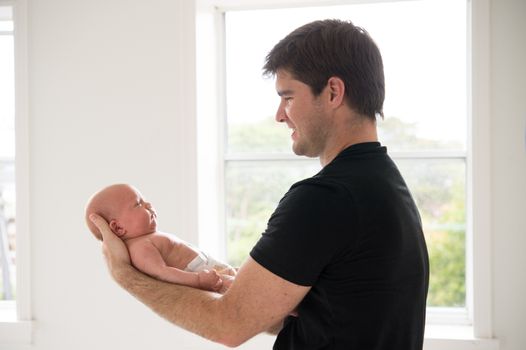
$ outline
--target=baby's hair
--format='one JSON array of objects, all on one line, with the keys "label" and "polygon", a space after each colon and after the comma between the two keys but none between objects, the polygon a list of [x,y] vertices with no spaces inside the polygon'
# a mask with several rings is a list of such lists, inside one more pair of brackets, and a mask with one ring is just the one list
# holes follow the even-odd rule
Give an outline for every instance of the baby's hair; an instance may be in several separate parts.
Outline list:
[{"label": "baby's hair", "polygon": [[98,240],[102,240],[102,235],[98,228],[93,224],[89,218],[90,215],[94,213],[99,215],[104,218],[107,222],[116,217],[116,213],[112,203],[108,199],[109,192],[114,189],[118,187],[125,186],[129,186],[124,184],[117,184],[106,187],[92,195],[88,201],[85,210],[85,220],[87,225],[89,229],[92,233]]}]

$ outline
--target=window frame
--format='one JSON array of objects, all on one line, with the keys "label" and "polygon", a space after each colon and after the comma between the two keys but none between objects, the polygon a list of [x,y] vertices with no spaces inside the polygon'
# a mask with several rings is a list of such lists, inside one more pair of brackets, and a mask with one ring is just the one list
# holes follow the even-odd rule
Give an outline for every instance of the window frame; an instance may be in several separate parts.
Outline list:
[{"label": "window frame", "polygon": [[[468,132],[466,152],[443,152],[439,156],[466,160],[466,311],[450,308],[428,308],[428,321],[426,325],[426,348],[439,348],[445,344],[450,347],[498,349],[498,341],[493,340],[491,301],[491,258],[490,173],[490,135],[489,36],[489,0],[467,0],[467,38]],[[197,0],[196,11],[197,20],[196,35],[197,49],[198,155],[202,155],[201,150],[213,146],[217,148],[213,161],[199,161],[199,243],[224,259],[225,243],[225,206],[222,200],[225,193],[225,163],[229,161],[249,160],[247,156],[227,155],[224,135],[226,126],[224,44],[224,12],[239,10],[351,4],[364,2],[357,0],[352,1],[250,0]],[[393,152],[391,157],[400,159],[416,156],[408,152]],[[205,137],[202,133],[204,124],[210,129],[215,127],[215,132]],[[206,111],[200,107],[204,101],[210,104]],[[369,2],[392,2],[397,0],[372,0]],[[214,200],[210,201],[210,191],[215,189]],[[258,159],[274,158],[270,155],[260,155]],[[449,343],[451,338],[458,339],[458,343]],[[199,62],[204,54],[208,62]],[[208,180],[203,180],[203,173],[207,174]],[[427,157],[424,153],[417,157]],[[209,213],[214,213],[211,221]],[[209,191],[202,191],[205,186]],[[208,244],[211,240],[217,243]],[[209,74],[199,74],[205,71]],[[287,157],[277,156],[282,159]]]},{"label": "window frame", "polygon": [[0,6],[8,6],[12,8],[13,14],[13,28],[15,63],[15,175],[16,197],[16,260],[16,299],[12,301],[2,301],[0,312],[11,315],[7,320],[0,322],[0,344],[31,344],[31,330],[32,326],[30,286],[31,279],[30,270],[30,218],[29,214],[30,202],[29,185],[30,181],[29,176],[29,129],[28,106],[27,42],[27,0],[14,0],[10,1],[0,0]]},{"label": "window frame", "polygon": [[[6,300],[0,299],[0,315],[1,319],[9,318],[9,315],[12,315],[14,311],[14,304],[12,300]],[[13,38],[13,46],[14,44],[14,29],[7,29],[3,30],[0,30],[0,37],[6,36]],[[13,165],[13,167],[15,166],[14,162],[15,158],[13,157],[12,159],[8,158],[0,159],[0,163],[4,163]],[[8,6],[3,5],[0,1],[0,7],[9,8],[12,12],[12,6],[8,5]],[[4,280],[3,283],[4,290],[7,285],[12,288],[9,280],[6,284]],[[3,277],[6,277],[5,272],[2,268]],[[6,261],[0,261],[0,265],[4,263]],[[12,13],[10,19],[13,23]],[[3,244],[9,244],[7,241]],[[0,249],[6,249],[2,246]],[[4,20],[0,17],[0,21]],[[7,277],[10,278],[10,276]]]}]

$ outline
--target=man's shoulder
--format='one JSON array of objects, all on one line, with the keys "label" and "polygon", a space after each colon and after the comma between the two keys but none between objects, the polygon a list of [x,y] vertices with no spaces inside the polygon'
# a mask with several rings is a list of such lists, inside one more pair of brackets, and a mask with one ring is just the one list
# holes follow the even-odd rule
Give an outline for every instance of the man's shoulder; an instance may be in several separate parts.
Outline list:
[{"label": "man's shoulder", "polygon": [[305,199],[319,197],[333,197],[331,196],[341,197],[346,194],[344,183],[333,178],[316,175],[312,177],[304,179],[293,184],[285,197],[289,196],[298,197]]},{"label": "man's shoulder", "polygon": [[325,178],[312,177],[294,183],[280,201],[273,216],[288,213],[286,214],[298,215],[302,217],[304,221],[310,221],[305,217],[311,215],[315,217],[319,217],[321,213],[332,210],[332,208],[339,207],[351,208],[354,202],[352,194],[346,188],[346,187],[337,181]]}]

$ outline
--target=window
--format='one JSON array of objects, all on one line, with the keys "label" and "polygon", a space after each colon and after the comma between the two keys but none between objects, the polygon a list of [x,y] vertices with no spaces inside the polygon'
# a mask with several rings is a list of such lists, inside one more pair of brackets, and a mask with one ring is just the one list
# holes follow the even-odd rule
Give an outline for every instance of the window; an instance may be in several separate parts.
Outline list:
[{"label": "window", "polygon": [[29,254],[30,250],[29,237],[29,162],[27,102],[26,65],[27,61],[26,22],[27,2],[22,0],[0,2],[0,204],[0,233],[1,237],[0,268],[2,272],[0,279],[0,344],[29,344],[31,337],[30,294]]},{"label": "window", "polygon": [[[225,12],[226,73],[225,184],[227,255],[230,262],[237,265],[241,263],[265,227],[266,221],[281,197],[292,183],[316,173],[319,169],[318,160],[299,159],[290,152],[288,128],[276,125],[273,117],[278,103],[272,79],[266,81],[261,76],[261,68],[265,55],[279,39],[300,25],[319,18],[351,19],[354,24],[364,27],[378,44],[384,59],[386,81],[385,120],[379,120],[380,139],[387,147],[406,179],[422,215],[431,263],[431,272],[428,306],[465,308],[466,304],[465,272],[467,119],[466,43],[466,3],[461,1],[445,1],[426,0],[420,1],[334,6],[319,8],[281,9]],[[443,26],[443,19],[447,17],[449,25]]]},{"label": "window", "polygon": [[[330,6],[309,7],[297,1],[270,2],[262,1],[209,0],[198,2],[197,22],[199,165],[200,183],[200,245],[236,265],[243,260],[265,227],[267,220],[281,197],[293,182],[314,174],[320,169],[319,161],[293,155],[290,149],[289,130],[273,121],[278,102],[273,79],[265,79],[260,75],[265,56],[275,43],[295,28],[312,20],[327,18],[349,19],[369,32],[380,48],[384,60],[386,83],[385,119],[379,121],[380,139],[403,173],[421,212],[431,260],[428,324],[472,325],[471,329],[462,330],[454,336],[491,338],[490,267],[487,257],[489,250],[489,164],[486,159],[489,128],[489,60],[489,2],[485,0],[362,1],[332,1]],[[431,337],[449,337],[441,329]],[[217,234],[217,224],[225,229]],[[211,150],[217,150],[217,160]]]},{"label": "window", "polygon": [[14,78],[14,46],[12,12],[12,8],[4,6],[0,8],[0,75],[3,79],[0,79],[0,267],[1,271],[0,278],[0,300],[14,300],[16,292],[16,282],[15,251],[16,243],[15,239],[16,227],[15,223],[16,213],[15,178],[15,157]]}]

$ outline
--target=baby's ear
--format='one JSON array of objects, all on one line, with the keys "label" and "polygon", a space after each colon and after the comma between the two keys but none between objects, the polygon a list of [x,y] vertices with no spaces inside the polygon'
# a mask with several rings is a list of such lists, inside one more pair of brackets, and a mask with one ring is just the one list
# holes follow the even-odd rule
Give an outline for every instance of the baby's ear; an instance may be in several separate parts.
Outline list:
[{"label": "baby's ear", "polygon": [[109,225],[110,227],[113,232],[114,233],[119,237],[123,236],[126,232],[126,231],[115,219],[111,219]]}]

